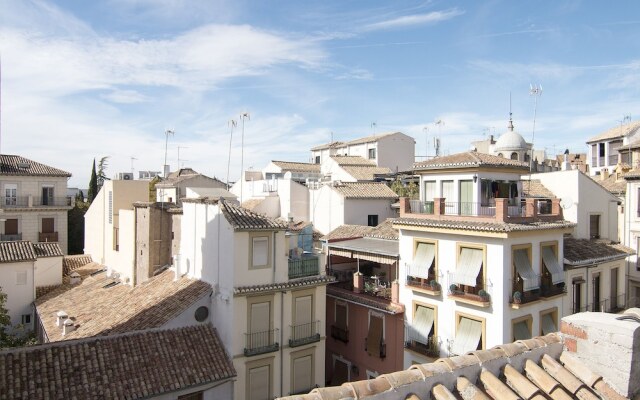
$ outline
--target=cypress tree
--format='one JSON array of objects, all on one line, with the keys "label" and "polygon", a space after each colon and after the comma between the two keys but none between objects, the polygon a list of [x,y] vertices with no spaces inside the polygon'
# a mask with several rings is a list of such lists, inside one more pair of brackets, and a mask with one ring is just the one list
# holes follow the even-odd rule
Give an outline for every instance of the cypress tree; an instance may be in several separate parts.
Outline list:
[{"label": "cypress tree", "polygon": [[90,181],[88,191],[88,201],[90,204],[98,193],[98,187],[96,169],[95,159],[94,157]]}]

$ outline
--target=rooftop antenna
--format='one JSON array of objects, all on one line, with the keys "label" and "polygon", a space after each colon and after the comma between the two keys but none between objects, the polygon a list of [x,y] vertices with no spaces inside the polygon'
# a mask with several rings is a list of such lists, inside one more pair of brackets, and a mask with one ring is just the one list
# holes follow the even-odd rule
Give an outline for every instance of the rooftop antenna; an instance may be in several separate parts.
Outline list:
[{"label": "rooftop antenna", "polygon": [[631,116],[629,115],[625,115],[621,121],[619,121],[621,126],[622,126],[626,124],[631,122]]},{"label": "rooftop antenna", "polygon": [[[532,138],[532,153],[530,157],[530,172],[532,168],[533,156],[533,145],[535,137],[535,129],[536,125],[537,109],[538,99],[542,93],[542,85],[537,85],[530,84],[530,89],[529,94],[534,97],[534,115],[533,119]],[[554,148],[554,154],[555,152],[555,146]]]},{"label": "rooftop antenna", "polygon": [[435,155],[437,158],[440,154],[440,140],[442,128],[445,124],[445,123],[441,118],[434,123],[438,126],[438,137],[434,138]]},{"label": "rooftop antenna", "polygon": [[[228,125],[230,129],[230,137],[229,148],[228,157],[227,174],[226,181],[227,185],[227,189],[228,191],[230,187],[229,182],[230,160],[231,156],[232,143],[233,131],[236,126],[237,126],[237,122],[235,120],[231,119],[228,121]],[[242,179],[241,181],[241,186],[242,184]]]},{"label": "rooftop antenna", "polygon": [[250,114],[247,112],[243,112],[240,116],[240,120],[242,121],[241,152],[241,174],[240,178],[241,182],[240,189],[240,204],[242,204],[243,200],[243,167],[244,145],[244,132],[245,120],[248,119],[250,120]]},{"label": "rooftop antenna", "polygon": [[134,171],[134,160],[139,160],[136,157],[132,156],[130,157],[131,163],[131,172],[133,175]]},{"label": "rooftop antenna", "polygon": [[371,125],[372,131],[374,136],[376,133],[377,124],[376,122],[372,122]]},{"label": "rooftop antenna", "polygon": [[425,161],[428,160],[428,126],[424,126],[423,129],[424,134],[425,132]]},{"label": "rooftop antenna", "polygon": [[[0,145],[1,143],[1,137],[2,139],[1,130],[1,74],[2,76],[1,71],[1,53],[0,55]],[[0,155],[1,153],[1,147],[0,149]]]},{"label": "rooftop antenna", "polygon": [[168,143],[168,138],[170,135],[173,136],[175,132],[172,130],[167,129],[165,132],[165,146],[164,165],[164,177],[166,180],[168,173],[167,157]]},{"label": "rooftop antenna", "polygon": [[[178,154],[178,167],[181,168],[180,148],[181,149],[186,149],[189,147],[183,146],[177,146]],[[189,161],[184,159],[181,161]]]}]

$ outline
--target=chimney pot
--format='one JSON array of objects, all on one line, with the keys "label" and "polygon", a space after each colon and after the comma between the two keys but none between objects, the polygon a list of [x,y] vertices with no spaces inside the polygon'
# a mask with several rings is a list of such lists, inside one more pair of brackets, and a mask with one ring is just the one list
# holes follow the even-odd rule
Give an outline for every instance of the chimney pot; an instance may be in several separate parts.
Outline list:
[{"label": "chimney pot", "polygon": [[75,329],[74,322],[70,319],[66,319],[63,324],[63,331],[62,335],[64,336],[71,332]]},{"label": "chimney pot", "polygon": [[62,327],[63,325],[63,321],[64,321],[68,318],[68,314],[65,312],[61,310],[62,311],[58,311],[56,315],[57,316],[57,320],[56,323],[58,327]]}]

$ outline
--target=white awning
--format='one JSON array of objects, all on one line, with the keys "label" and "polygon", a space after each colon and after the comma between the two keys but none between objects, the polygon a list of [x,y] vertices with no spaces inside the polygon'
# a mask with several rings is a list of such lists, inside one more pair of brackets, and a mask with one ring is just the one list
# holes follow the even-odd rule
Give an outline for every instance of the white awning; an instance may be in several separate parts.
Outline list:
[{"label": "white awning", "polygon": [[425,344],[428,342],[429,334],[432,329],[434,321],[434,309],[418,305],[414,316],[413,325],[416,335],[415,339]]},{"label": "white awning", "polygon": [[462,248],[460,253],[456,270],[453,274],[453,283],[471,286],[476,286],[476,280],[482,266],[483,260],[483,253],[481,249]]},{"label": "white awning", "polygon": [[410,271],[409,275],[419,278],[428,279],[429,277],[429,270],[434,261],[435,255],[435,245],[431,243],[418,243],[415,256],[413,262],[410,266]]},{"label": "white awning", "polygon": [[545,265],[547,269],[552,276],[552,281],[553,285],[564,282],[564,273],[563,269],[560,265],[554,252],[552,247],[548,246],[542,247],[542,257]]},{"label": "white awning", "polygon": [[531,339],[532,336],[526,321],[521,321],[513,325],[513,335],[515,340],[522,340]]},{"label": "white awning", "polygon": [[540,288],[540,281],[539,276],[535,274],[532,268],[526,249],[518,249],[513,252],[514,262],[516,270],[520,277],[524,282],[523,287],[524,291],[529,291]]},{"label": "white awning", "polygon": [[339,249],[335,249],[331,248],[329,250],[330,255],[343,256],[341,257],[352,258],[353,256],[353,252],[351,251]]},{"label": "white awning", "polygon": [[466,352],[474,351],[478,348],[482,334],[482,324],[481,322],[462,317],[458,326],[457,333],[451,348],[451,352],[457,355],[462,355],[468,353]]},{"label": "white awning", "polygon": [[553,333],[558,331],[558,330],[554,321],[553,322],[552,314],[550,313],[542,316],[541,321],[541,325],[543,334],[546,335],[550,333]]}]

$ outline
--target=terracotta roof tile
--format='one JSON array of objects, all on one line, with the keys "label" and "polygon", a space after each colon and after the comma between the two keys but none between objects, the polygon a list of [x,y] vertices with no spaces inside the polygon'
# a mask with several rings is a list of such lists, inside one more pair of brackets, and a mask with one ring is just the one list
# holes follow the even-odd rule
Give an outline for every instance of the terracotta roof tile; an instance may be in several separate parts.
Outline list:
[{"label": "terracotta roof tile", "polygon": [[390,169],[386,167],[368,166],[343,166],[342,168],[350,175],[355,179],[359,181],[372,181],[378,176],[391,174],[392,173]]},{"label": "terracotta roof tile", "polygon": [[384,183],[370,182],[343,182],[343,183],[334,185],[333,188],[345,198],[377,199],[388,199],[393,200],[398,198],[398,195],[394,192]]},{"label": "terracotta roof tile", "polygon": [[394,218],[388,218],[383,222],[379,224],[375,227],[369,232],[364,235],[366,237],[377,238],[381,239],[394,240],[399,240],[399,233],[398,229],[394,228],[393,224],[395,220]]},{"label": "terracotta roof tile", "polygon": [[338,227],[321,238],[321,240],[329,241],[333,241],[350,239],[359,238],[372,231],[374,227],[359,225],[350,225],[346,224]]},{"label": "terracotta roof tile", "polygon": [[317,275],[319,276],[308,277],[297,279],[292,279],[286,282],[270,284],[256,285],[236,287],[234,289],[234,294],[251,294],[269,292],[284,290],[284,289],[299,288],[306,286],[311,286],[322,285],[336,281],[333,276],[323,275]]},{"label": "terracotta roof tile", "polygon": [[235,229],[244,230],[283,230],[287,228],[287,224],[279,220],[267,217],[253,212],[244,208],[222,200],[221,205],[222,210],[226,218]]},{"label": "terracotta roof tile", "polygon": [[630,123],[612,128],[589,139],[586,143],[590,143],[599,141],[612,139],[619,138],[630,135],[634,134],[640,127],[640,121],[635,121]]},{"label": "terracotta roof tile", "polygon": [[17,155],[10,155],[2,154],[0,157],[0,175],[25,176],[39,176],[62,177],[71,177],[70,173],[62,170],[39,163]]},{"label": "terracotta roof tile", "polygon": [[186,389],[197,391],[199,387],[216,382],[221,382],[236,376],[234,368],[214,328],[209,325],[199,325],[170,330],[148,331],[60,342],[43,345],[0,351],[0,399],[55,399],[59,398],[96,400],[107,398],[134,399],[154,397]]},{"label": "terracotta roof tile", "polygon": [[304,163],[300,162],[278,161],[273,160],[271,162],[285,171],[300,172],[305,172],[320,173],[320,164]]},{"label": "terracotta roof tile", "polygon": [[473,168],[488,167],[493,168],[500,167],[504,167],[521,170],[528,170],[529,166],[527,163],[519,161],[507,159],[502,157],[477,152],[469,151],[445,156],[437,157],[430,160],[414,163],[413,169],[418,171],[425,170],[432,170],[452,168]]},{"label": "terracotta roof tile", "polygon": [[337,164],[343,167],[348,166],[374,167],[376,167],[375,162],[366,159],[360,156],[354,156],[336,155],[331,157]]},{"label": "terracotta roof tile", "polygon": [[407,226],[428,227],[479,231],[484,232],[511,232],[549,229],[566,228],[572,228],[576,224],[568,221],[539,222],[517,223],[480,222],[470,221],[459,221],[445,220],[410,218],[396,218],[393,223],[394,227],[403,226]]},{"label": "terracotta roof tile", "polygon": [[368,143],[375,142],[380,139],[389,136],[393,135],[401,132],[382,132],[384,133],[380,133],[356,139],[346,142],[347,145],[352,145]]},{"label": "terracotta roof tile", "polygon": [[360,294],[356,293],[351,290],[340,287],[339,283],[327,286],[326,294],[335,297],[350,300],[360,304],[395,314],[404,313],[405,310],[403,305],[394,304],[384,298],[380,298],[365,294]]},{"label": "terracotta roof tile", "polygon": [[[67,278],[62,286],[35,300],[36,310],[42,321],[43,326],[49,341],[54,341],[156,328],[161,326],[186,309],[199,299],[211,292],[211,286],[205,282],[184,277],[174,282],[174,272],[168,269],[147,281],[134,287],[121,283],[110,287],[106,286],[117,281],[107,277],[103,265],[91,263],[74,270],[82,276],[82,282],[72,286]],[[56,312],[64,310],[75,323],[76,329],[64,336],[56,323]]]},{"label": "terracotta roof tile", "polygon": [[72,271],[93,262],[92,261],[91,255],[85,254],[78,255],[70,255],[64,256],[63,261],[63,275],[69,275]]},{"label": "terracotta roof tile", "polygon": [[630,255],[635,254],[634,250],[621,244],[612,242],[605,240],[590,240],[586,239],[564,238],[564,263],[573,266],[617,260],[625,258]]},{"label": "terracotta roof tile", "polygon": [[63,256],[62,251],[59,246],[57,242],[39,242],[37,243],[33,243],[34,250],[37,258],[48,257]]},{"label": "terracotta roof tile", "polygon": [[537,198],[552,199],[557,197],[553,193],[542,184],[540,180],[532,179],[534,180],[523,181],[522,184],[523,193],[523,197],[532,198]]},{"label": "terracotta roof tile", "polygon": [[202,177],[214,182],[220,183],[221,187],[224,186],[226,189],[226,184],[216,178],[212,178],[197,172],[191,168],[184,168],[170,173],[167,178],[157,183],[155,187],[169,187],[173,186],[178,183],[197,177]]},{"label": "terracotta roof tile", "polygon": [[605,188],[606,190],[615,195],[620,195],[626,193],[626,183],[625,179],[618,179],[615,173],[611,173],[607,178],[603,180],[601,176],[590,176],[595,182]]},{"label": "terracotta roof tile", "polygon": [[25,261],[35,261],[37,257],[32,244],[30,241],[2,241],[0,244],[0,263],[5,263]]},{"label": "terracotta roof tile", "polygon": [[335,141],[333,142],[332,142],[316,146],[311,148],[311,151],[321,150],[328,149],[337,148],[342,146],[346,143],[339,141]]}]

